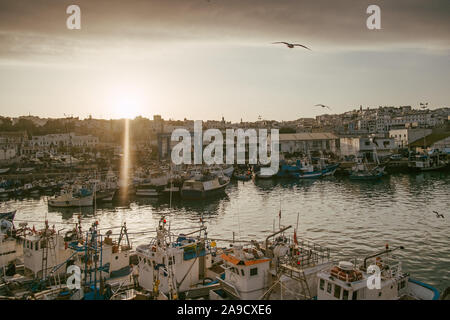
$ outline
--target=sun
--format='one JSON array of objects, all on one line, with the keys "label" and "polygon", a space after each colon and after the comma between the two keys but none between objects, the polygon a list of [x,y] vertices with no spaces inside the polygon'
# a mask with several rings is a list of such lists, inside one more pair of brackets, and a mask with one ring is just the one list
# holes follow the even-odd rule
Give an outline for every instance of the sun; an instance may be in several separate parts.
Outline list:
[{"label": "sun", "polygon": [[112,114],[114,118],[120,118],[133,119],[138,116],[142,115],[145,107],[145,102],[141,94],[135,90],[128,88],[121,88],[111,93],[110,98],[112,109]]}]

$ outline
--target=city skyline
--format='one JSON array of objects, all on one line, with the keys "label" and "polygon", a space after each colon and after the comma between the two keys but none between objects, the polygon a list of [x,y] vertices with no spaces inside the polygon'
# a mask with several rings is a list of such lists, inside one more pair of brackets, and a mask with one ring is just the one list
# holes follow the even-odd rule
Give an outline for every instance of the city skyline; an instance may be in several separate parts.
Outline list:
[{"label": "city skyline", "polygon": [[[323,104],[332,107],[328,114],[339,114],[361,106],[404,105],[418,106],[422,102],[428,102],[431,108],[447,107],[450,99],[446,85],[450,80],[449,2],[443,1],[378,1],[381,11],[381,30],[368,30],[366,25],[368,1],[343,1],[337,4],[318,1],[310,3],[298,1],[204,1],[131,1],[124,4],[119,1],[36,1],[32,4],[3,0],[0,4],[0,90],[1,114],[7,116],[33,115],[56,118],[69,114],[83,118],[133,118],[139,115],[149,118],[156,113],[167,119],[202,119],[219,120],[223,117],[233,122],[267,119],[280,121],[314,117],[323,114],[323,109],[314,105]],[[66,25],[66,9],[72,3],[81,7],[81,30],[67,30]],[[291,49],[271,43],[275,41],[287,41],[305,44],[313,50]]]}]

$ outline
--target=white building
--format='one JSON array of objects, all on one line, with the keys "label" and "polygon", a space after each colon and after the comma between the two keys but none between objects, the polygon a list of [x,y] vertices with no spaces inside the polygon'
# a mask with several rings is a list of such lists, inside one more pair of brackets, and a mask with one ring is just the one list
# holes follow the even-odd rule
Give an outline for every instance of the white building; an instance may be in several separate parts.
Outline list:
[{"label": "white building", "polygon": [[372,154],[376,148],[377,156],[385,156],[393,153],[396,148],[397,150],[394,139],[390,138],[376,138],[375,143],[368,138],[364,137],[340,137],[340,152],[341,156],[348,156],[352,155],[356,156],[366,154]]},{"label": "white building", "polygon": [[339,138],[332,133],[297,133],[293,134],[279,134],[279,138],[280,148],[281,153],[287,153],[302,152],[306,153],[309,151],[324,151],[336,153],[339,149]]},{"label": "white building", "polygon": [[389,131],[389,137],[394,139],[395,141],[396,146],[402,148],[406,147],[411,143],[428,135],[432,133],[432,129],[410,128],[406,128],[402,129],[394,129]]},{"label": "white building", "polygon": [[75,135],[75,133],[65,133],[63,134],[51,134],[40,136],[33,136],[31,142],[30,140],[30,145],[34,147],[46,148],[65,147],[69,146],[80,147],[96,147],[99,141],[97,137],[91,135],[79,136]]}]

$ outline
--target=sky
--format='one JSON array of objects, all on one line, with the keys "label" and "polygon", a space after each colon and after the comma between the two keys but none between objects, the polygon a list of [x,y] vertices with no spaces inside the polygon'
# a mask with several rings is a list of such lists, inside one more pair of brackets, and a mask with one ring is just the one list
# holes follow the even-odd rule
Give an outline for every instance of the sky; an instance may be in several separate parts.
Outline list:
[{"label": "sky", "polygon": [[[450,106],[450,0],[341,0],[337,1],[257,0],[0,0],[0,116],[37,115],[43,117],[60,117],[71,115],[80,117],[113,118],[161,115],[165,119],[219,120],[223,117],[229,121],[255,121],[259,117],[270,120],[293,120],[302,117],[313,117],[326,112],[314,104],[324,104],[331,107],[331,113],[340,113],[362,107],[411,105],[418,108],[420,102],[428,102],[431,108]],[[366,27],[367,7],[376,3],[381,9],[381,30],[370,30]],[[73,3],[81,7],[81,30],[68,30],[66,8]],[[277,40],[304,44],[312,50],[271,44]]]}]

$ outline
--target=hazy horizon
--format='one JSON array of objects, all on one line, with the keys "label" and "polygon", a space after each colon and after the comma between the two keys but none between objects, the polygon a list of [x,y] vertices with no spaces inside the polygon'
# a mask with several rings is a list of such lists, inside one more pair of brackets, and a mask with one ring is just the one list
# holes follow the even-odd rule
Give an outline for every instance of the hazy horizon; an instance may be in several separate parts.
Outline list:
[{"label": "hazy horizon", "polygon": [[[266,120],[286,121],[323,115],[325,110],[314,104],[325,104],[332,108],[327,114],[338,114],[362,107],[395,106],[410,105],[416,109],[421,102],[428,102],[431,108],[449,107],[450,101],[450,2],[445,0],[376,1],[381,8],[381,30],[367,30],[366,25],[366,9],[373,1],[344,0],[337,2],[320,1],[266,0],[151,0],[147,1],[87,0],[67,1],[38,0],[31,2],[16,0],[0,0],[0,114],[14,117],[31,114],[45,118],[62,118],[66,115],[83,118],[133,118],[139,115],[150,118],[157,113],[165,119],[220,120],[223,116],[228,122],[257,121],[259,116]],[[66,25],[66,9],[71,3],[81,7],[81,30],[67,30]],[[313,51],[274,44],[275,40],[306,44]]]}]

